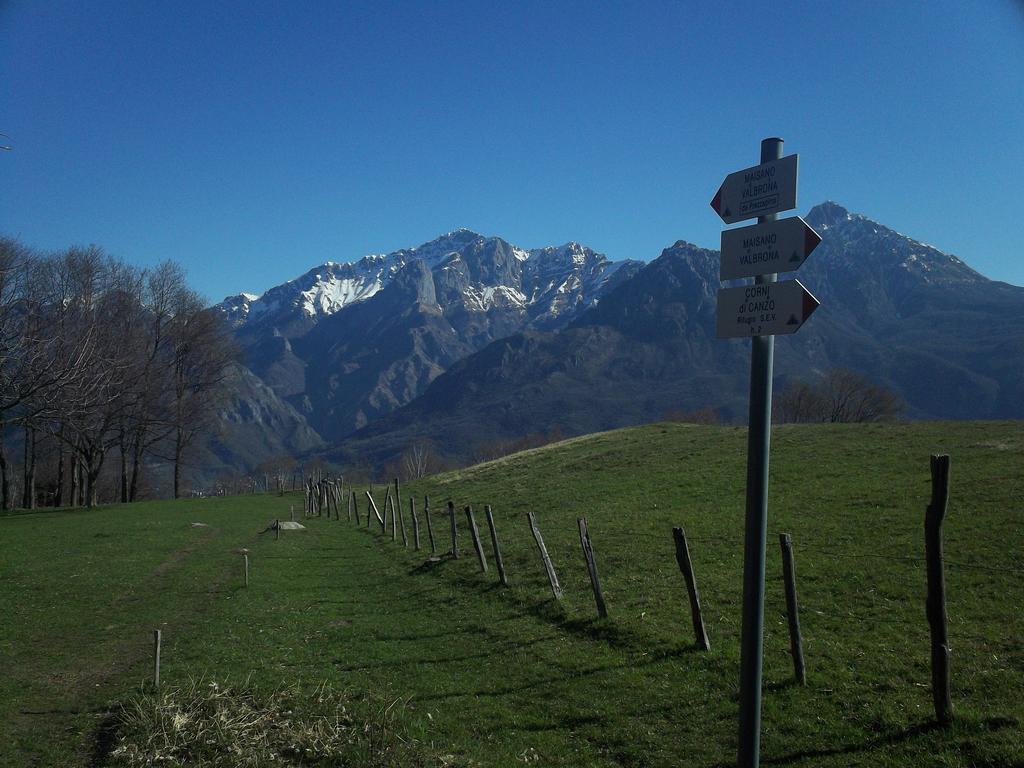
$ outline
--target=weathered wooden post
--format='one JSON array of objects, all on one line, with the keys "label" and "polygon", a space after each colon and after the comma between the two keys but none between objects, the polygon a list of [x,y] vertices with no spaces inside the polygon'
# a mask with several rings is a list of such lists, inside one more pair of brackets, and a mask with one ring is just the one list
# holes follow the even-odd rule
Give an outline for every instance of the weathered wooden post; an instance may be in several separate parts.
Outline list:
[{"label": "weathered wooden post", "polygon": [[154,688],[159,688],[160,684],[160,670],[161,648],[161,641],[162,637],[160,628],[153,631],[154,647],[154,659],[153,676]]},{"label": "weathered wooden post", "polygon": [[391,496],[391,488],[389,484],[386,488],[386,497],[384,503],[385,508],[384,513],[384,524],[383,533],[387,534],[387,522],[390,510],[392,523],[393,541],[395,537],[394,532],[394,515]]},{"label": "weathered wooden post", "polygon": [[464,509],[467,518],[474,547],[476,551],[482,572],[486,573],[488,569],[485,555],[471,506],[466,506]]},{"label": "weathered wooden post", "polygon": [[[353,515],[355,508],[354,504],[355,502],[355,495],[354,490],[350,490],[350,495],[349,493],[348,499],[347,518],[349,522],[353,522]],[[358,517],[356,514],[356,522],[358,525]]]},{"label": "weathered wooden post", "polygon": [[806,685],[806,672],[802,646],[802,637],[799,618],[799,614],[791,536],[787,533],[780,533],[779,538],[783,563],[783,572],[790,640],[790,647],[793,660],[795,678],[799,684]]},{"label": "weathered wooden post", "polygon": [[402,538],[403,546],[407,548],[408,546],[408,540],[406,526],[404,516],[399,498],[396,497],[395,504],[401,527]]},{"label": "weathered wooden post", "polygon": [[249,562],[247,553],[243,553],[244,565],[244,586],[247,587],[249,586]]},{"label": "weathered wooden post", "polygon": [[685,581],[689,599],[693,628],[697,645],[702,650],[709,650],[709,641],[703,620],[699,594],[696,584],[684,529],[680,527],[673,527],[673,534],[677,563]]},{"label": "weathered wooden post", "polygon": [[434,534],[430,514],[429,496],[424,496],[424,511],[427,525],[428,533],[432,554],[436,554],[436,547]]},{"label": "weathered wooden post", "polygon": [[454,504],[452,501],[448,501],[448,509],[450,521],[451,547],[451,553],[452,557],[457,559],[459,557],[457,537],[457,528]]},{"label": "weathered wooden post", "polygon": [[278,541],[280,538],[280,533],[281,529],[280,520],[276,518],[275,523],[275,541]]},{"label": "weathered wooden post", "polygon": [[410,515],[412,520],[414,537],[414,547],[416,551],[420,551],[420,533],[419,522],[415,506],[414,497],[410,496],[409,501]]},{"label": "weathered wooden post", "polygon": [[528,512],[527,516],[530,529],[540,552],[541,557],[554,597],[560,600],[563,593],[560,585],[558,581],[556,573],[540,532],[537,526],[533,512]]},{"label": "weathered wooden post", "polygon": [[369,527],[371,523],[370,511],[376,516],[376,517],[382,529],[382,534],[386,530],[385,525],[385,521],[376,506],[370,491],[365,492],[369,503],[367,522],[367,527]]},{"label": "weathered wooden post", "polygon": [[926,508],[925,523],[925,538],[927,581],[926,611],[931,639],[932,691],[936,717],[940,724],[947,725],[952,722],[954,714],[950,686],[950,652],[947,633],[947,618],[943,562],[942,525],[948,506],[950,467],[950,457],[946,455],[932,455],[930,463],[932,484],[930,505]]},{"label": "weathered wooden post", "polygon": [[499,575],[499,581],[504,586],[508,585],[507,579],[493,517],[492,510],[490,505],[485,505],[485,514],[488,524],[495,559]]},{"label": "weathered wooden post", "polygon": [[607,618],[608,614],[606,604],[601,587],[588,529],[586,518],[578,518],[579,536],[592,586],[598,613],[601,618]]}]

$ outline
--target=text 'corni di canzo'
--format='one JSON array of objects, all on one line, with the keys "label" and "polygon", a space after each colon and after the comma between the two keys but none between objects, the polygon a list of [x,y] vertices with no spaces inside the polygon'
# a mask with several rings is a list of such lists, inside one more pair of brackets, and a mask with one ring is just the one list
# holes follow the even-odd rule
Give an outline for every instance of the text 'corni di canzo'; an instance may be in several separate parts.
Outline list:
[{"label": "text 'corni di canzo'", "polygon": [[[770,285],[766,284],[757,284],[747,287],[744,295],[745,299],[744,303],[739,307],[739,313],[768,312],[774,312],[775,308],[775,304],[774,300],[771,296]],[[774,319],[774,315],[770,316],[762,316],[762,322],[768,321]],[[739,322],[744,322],[741,318]]]}]

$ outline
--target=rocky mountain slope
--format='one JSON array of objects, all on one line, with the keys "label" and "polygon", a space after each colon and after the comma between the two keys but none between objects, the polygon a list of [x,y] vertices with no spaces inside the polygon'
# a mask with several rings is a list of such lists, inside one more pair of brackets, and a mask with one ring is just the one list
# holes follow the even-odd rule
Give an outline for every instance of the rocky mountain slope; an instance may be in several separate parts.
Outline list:
[{"label": "rocky mountain slope", "polygon": [[297,409],[319,435],[334,441],[415,398],[450,365],[495,340],[526,329],[561,328],[642,267],[639,262],[614,262],[578,243],[526,251],[496,237],[484,237],[463,228],[421,246],[363,258],[349,265],[329,262],[258,297],[241,293],[217,305],[234,330],[246,353],[248,366],[277,396]]},{"label": "rocky mountain slope", "polygon": [[[417,399],[359,430],[331,453],[338,460],[386,460],[417,439],[429,438],[445,453],[465,460],[475,445],[537,433],[576,434],[662,418],[666,412],[713,407],[727,420],[745,420],[749,365],[749,342],[714,338],[715,297],[718,287],[718,254],[680,241],[558,332],[527,330],[496,341],[454,364]],[[905,397],[908,416],[916,418],[1024,418],[1024,288],[988,280],[957,258],[829,202],[813,208],[806,218],[824,240],[798,275],[823,304],[799,334],[776,339],[776,388],[793,379],[814,379],[836,365],[853,368]]]}]

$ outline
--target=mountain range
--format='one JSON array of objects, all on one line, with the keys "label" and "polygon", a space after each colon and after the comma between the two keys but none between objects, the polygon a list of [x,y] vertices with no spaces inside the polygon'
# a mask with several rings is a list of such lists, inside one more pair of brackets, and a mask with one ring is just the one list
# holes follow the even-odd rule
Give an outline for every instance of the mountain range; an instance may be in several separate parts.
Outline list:
[{"label": "mountain range", "polygon": [[[223,417],[227,425],[216,454],[231,464],[231,446],[259,414],[268,430],[287,423],[288,438],[277,437],[274,449],[294,454],[320,451],[341,464],[388,462],[416,440],[428,440],[445,456],[466,461],[480,445],[541,433],[577,434],[663,418],[669,412],[712,407],[726,421],[744,421],[749,367],[748,342],[714,338],[719,252],[678,241],[649,263],[610,260],[579,243],[529,250],[463,229],[418,246],[343,264],[328,262],[259,296],[238,294],[217,305],[245,351],[248,369]],[[814,207],[805,218],[823,240],[798,275],[822,305],[800,332],[776,342],[776,388],[794,379],[813,380],[835,366],[849,367],[902,394],[910,418],[1021,418],[1024,411],[1024,288],[989,280],[955,257],[829,202]]]}]

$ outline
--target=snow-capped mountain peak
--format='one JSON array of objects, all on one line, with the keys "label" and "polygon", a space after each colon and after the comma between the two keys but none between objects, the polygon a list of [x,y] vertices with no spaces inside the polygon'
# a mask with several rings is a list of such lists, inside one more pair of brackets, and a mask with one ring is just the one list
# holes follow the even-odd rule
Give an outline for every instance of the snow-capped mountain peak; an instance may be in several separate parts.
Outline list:
[{"label": "snow-capped mountain peak", "polygon": [[522,316],[524,321],[548,325],[559,321],[560,317],[593,304],[625,262],[610,262],[606,257],[575,241],[556,247],[524,249],[497,237],[488,237],[462,227],[420,245],[384,254],[370,254],[348,263],[327,261],[294,279],[258,295],[243,294],[225,299],[218,307],[236,329],[256,323],[281,327],[298,322],[300,328],[377,295],[408,263],[420,259],[434,276],[442,311],[461,309],[468,312],[488,312],[498,308]]}]

